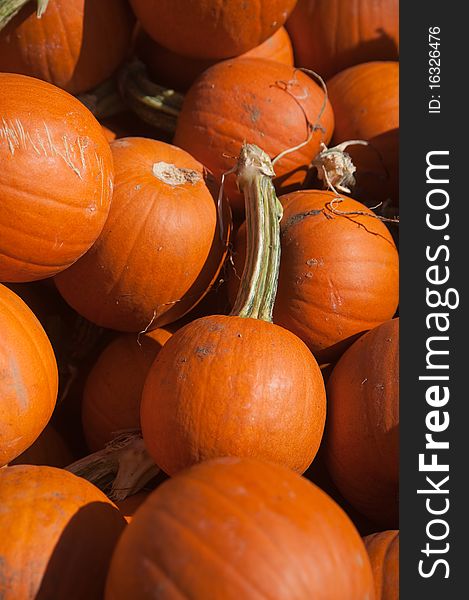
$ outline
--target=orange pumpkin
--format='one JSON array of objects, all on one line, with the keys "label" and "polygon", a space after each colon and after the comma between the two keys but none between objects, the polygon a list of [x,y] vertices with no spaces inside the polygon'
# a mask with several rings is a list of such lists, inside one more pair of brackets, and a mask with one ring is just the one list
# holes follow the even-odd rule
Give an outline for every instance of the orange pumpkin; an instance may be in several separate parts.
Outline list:
[{"label": "orange pumpkin", "polygon": [[76,311],[98,325],[122,331],[141,332],[175,321],[193,307],[207,291],[219,272],[226,250],[218,225],[215,202],[205,181],[204,167],[181,149],[159,141],[140,138],[124,138],[111,143],[115,172],[115,187],[110,214],[102,233],[90,251],[70,268],[56,278],[57,287],[64,298]]},{"label": "orange pumpkin", "polygon": [[101,491],[85,480],[63,470],[50,467],[26,466],[14,466],[0,469],[0,495],[1,499],[0,528],[3,534],[0,538],[0,597],[4,600],[13,600],[39,598],[53,598],[57,600],[101,600],[106,574],[114,547],[125,526],[125,519]]},{"label": "orange pumpkin", "polygon": [[224,458],[200,464],[181,473],[159,486],[138,510],[117,545],[108,576],[105,596],[106,600],[148,599],[156,589],[161,600],[169,600],[177,595],[197,600],[216,598],[227,600],[268,598],[272,600],[291,600],[301,598],[320,600],[374,600],[373,581],[369,561],[362,541],[347,515],[320,489],[297,474],[279,466],[246,459]]},{"label": "orange pumpkin", "polygon": [[110,207],[113,173],[111,152],[99,124],[88,110],[77,100],[61,89],[39,80],[17,74],[0,74],[0,111],[2,118],[0,131],[0,281],[30,281],[51,276],[71,265],[94,243],[104,224]]},{"label": "orange pumpkin", "polygon": [[[205,71],[194,84],[186,95],[178,121],[174,143],[188,151],[210,169],[218,179],[233,167],[233,157],[238,156],[243,142],[259,145],[272,158],[284,151],[305,142],[308,137],[307,118],[311,124],[321,125],[322,130],[317,128],[308,144],[286,155],[275,164],[276,185],[280,192],[303,181],[309,164],[319,151],[321,141],[327,144],[332,134],[334,119],[330,104],[326,103],[322,116],[320,114],[324,105],[324,91],[308,76],[290,66],[269,60],[249,58],[224,61]],[[233,178],[227,178],[225,189],[234,210],[241,211],[243,206],[242,195],[237,190]]]},{"label": "orange pumpkin", "polygon": [[[308,346],[320,362],[335,360],[355,336],[393,317],[398,304],[398,253],[389,231],[365,206],[347,197],[340,203],[330,205],[336,195],[330,192],[306,190],[286,195],[281,198],[284,209],[282,224],[282,258],[277,298],[274,313],[274,321],[299,336]],[[341,215],[338,211],[364,214]]]},{"label": "orange pumpkin", "polygon": [[39,20],[36,16],[34,3],[28,3],[12,20],[0,34],[0,71],[18,73],[39,78],[58,86],[73,94],[77,94],[87,91],[101,83],[113,73],[126,56],[132,33],[134,19],[125,0],[49,0],[46,11]]},{"label": "orange pumpkin", "polygon": [[50,419],[55,405],[58,386],[57,366],[51,345],[41,325],[32,312],[18,296],[4,286],[0,285],[0,430],[0,467],[17,457],[35,441]]},{"label": "orange pumpkin", "polygon": [[399,320],[395,319],[382,324],[364,335],[351,346],[339,360],[328,382],[328,421],[326,441],[326,458],[330,474],[341,493],[356,509],[375,522],[385,527],[396,527],[398,520],[399,451],[399,362],[398,358]]},{"label": "orange pumpkin", "polygon": [[399,33],[399,0],[335,0],[299,0],[288,21],[287,27],[292,39],[297,65],[311,69],[325,77],[329,77],[350,66],[372,60],[394,60],[398,59]]},{"label": "orange pumpkin", "polygon": [[364,541],[370,560],[372,568],[376,591],[376,600],[399,600],[399,531],[395,530],[389,530],[382,532],[373,534],[365,537]]},{"label": "orange pumpkin", "polygon": [[390,199],[397,200],[398,194],[399,138],[399,64],[395,62],[370,62],[351,67],[339,73],[328,81],[328,90],[335,117],[334,144],[339,144],[347,140],[356,139],[368,141],[369,146],[348,146],[347,151],[351,156],[357,170],[355,174],[356,184],[353,193],[357,198],[376,203]]},{"label": "orange pumpkin", "polygon": [[302,341],[290,332],[270,322],[278,272],[278,206],[269,171],[272,167],[269,158],[258,147],[245,145],[238,161],[238,180],[246,195],[248,218],[252,242],[236,305],[230,316],[219,315],[200,318],[179,329],[163,347],[151,367],[145,383],[141,406],[141,425],[145,446],[157,465],[170,475],[185,467],[205,459],[229,455],[260,458],[282,464],[302,473],[313,460],[321,440],[325,418],[325,393],[321,372],[314,358]]},{"label": "orange pumpkin", "polygon": [[[201,73],[218,62],[217,60],[191,58],[177,54],[160,45],[150,38],[142,29],[137,37],[137,51],[139,56],[145,63],[153,79],[159,84],[184,92],[189,88]],[[293,52],[290,39],[285,28],[281,28],[263,43],[239,57],[260,58],[278,61],[293,66]]]},{"label": "orange pumpkin", "polygon": [[164,329],[157,329],[140,337],[135,334],[121,335],[110,343],[101,354],[88,376],[84,391],[82,407],[82,418],[83,428],[88,447],[93,452],[101,449],[114,438],[115,433],[123,430],[140,428],[140,403],[144,382],[150,367],[165,342],[171,337],[171,333]]},{"label": "orange pumpkin", "polygon": [[237,0],[206,0],[202,2],[188,2],[184,0],[131,0],[131,4],[138,19],[151,38],[163,46],[176,53],[194,58],[222,59],[237,56],[246,52],[262,43],[275,33],[285,22],[297,0],[270,0],[266,2],[257,0],[242,4]]},{"label": "orange pumpkin", "polygon": [[43,431],[31,446],[24,451],[21,455],[9,463],[11,465],[33,465],[57,467],[63,468],[73,462],[73,457],[69,449],[61,436],[52,425],[48,424]]}]

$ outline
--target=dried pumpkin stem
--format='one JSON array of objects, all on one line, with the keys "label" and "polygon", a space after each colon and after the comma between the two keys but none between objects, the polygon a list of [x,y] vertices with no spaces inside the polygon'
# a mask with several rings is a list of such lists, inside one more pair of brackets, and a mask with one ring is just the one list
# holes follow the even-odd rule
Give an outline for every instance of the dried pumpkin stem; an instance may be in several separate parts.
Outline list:
[{"label": "dried pumpkin stem", "polygon": [[149,78],[145,65],[140,61],[136,59],[123,66],[119,79],[121,94],[130,109],[134,112],[144,121],[154,127],[171,134],[175,133],[178,116],[181,111],[184,95],[155,83]]},{"label": "dried pumpkin stem", "polygon": [[[0,0],[0,32],[8,23],[24,6],[30,2],[30,0]],[[48,6],[49,0],[36,0],[37,4],[37,11],[36,9],[37,18],[41,18]]]},{"label": "dried pumpkin stem", "polygon": [[236,316],[259,319],[271,322],[277,288],[280,259],[280,220],[282,216],[282,207],[276,195],[272,179],[276,176],[271,161],[266,153],[253,144],[243,144],[236,168],[237,183],[245,198],[247,237],[247,257],[237,297],[231,314]]},{"label": "dried pumpkin stem", "polygon": [[119,501],[141,490],[152,478],[158,474],[159,469],[146,451],[140,430],[134,430],[121,433],[102,450],[85,457],[69,465],[66,469],[76,475],[88,480],[108,495],[111,500]]},{"label": "dried pumpkin stem", "polygon": [[88,92],[80,94],[77,97],[92,113],[97,119],[104,119],[124,112],[127,108],[122,98],[121,98],[117,84],[114,78],[110,78],[92,90]]}]

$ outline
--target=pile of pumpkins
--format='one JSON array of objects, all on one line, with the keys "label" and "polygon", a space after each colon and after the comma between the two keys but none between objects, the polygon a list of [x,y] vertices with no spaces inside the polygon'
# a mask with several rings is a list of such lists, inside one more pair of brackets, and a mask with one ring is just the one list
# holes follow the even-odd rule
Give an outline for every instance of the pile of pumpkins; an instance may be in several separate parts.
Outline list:
[{"label": "pile of pumpkins", "polygon": [[4,600],[132,600],[189,598],[193,600],[396,600],[399,595],[398,565],[399,385],[398,360],[398,0],[129,0],[0,0],[0,597]]}]

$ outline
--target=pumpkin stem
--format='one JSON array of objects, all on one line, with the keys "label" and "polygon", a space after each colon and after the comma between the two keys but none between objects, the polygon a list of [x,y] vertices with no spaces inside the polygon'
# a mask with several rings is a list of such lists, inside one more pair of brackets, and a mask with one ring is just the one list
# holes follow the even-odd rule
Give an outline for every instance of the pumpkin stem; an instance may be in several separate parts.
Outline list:
[{"label": "pumpkin stem", "polygon": [[363,140],[349,140],[331,148],[329,148],[321,141],[321,150],[311,163],[311,167],[316,168],[318,177],[323,183],[324,188],[336,192],[336,190],[346,193],[351,193],[351,189],[356,185],[354,174],[356,169],[351,157],[345,150],[348,146],[355,145],[368,145],[368,142]]},{"label": "pumpkin stem", "polygon": [[145,66],[141,61],[134,59],[122,68],[119,78],[119,83],[122,96],[131,110],[136,113],[139,118],[150,125],[169,134],[174,134],[178,117],[182,107],[184,96],[176,91],[166,88],[153,82],[149,77]]},{"label": "pumpkin stem", "polygon": [[141,490],[152,478],[158,474],[159,469],[146,451],[140,430],[131,430],[122,433],[115,438],[103,449],[79,460],[66,467],[67,470],[91,482],[108,495],[111,500],[119,501]]},{"label": "pumpkin stem", "polygon": [[80,94],[77,97],[90,111],[98,119],[104,119],[124,112],[127,108],[121,97],[115,80],[112,78],[107,80],[88,92]]},{"label": "pumpkin stem", "polygon": [[244,193],[246,209],[247,247],[247,257],[238,293],[231,315],[247,318],[254,318],[271,322],[277,288],[280,259],[280,220],[282,216],[282,207],[277,197],[272,180],[275,174],[271,161],[267,154],[258,147],[251,144],[243,144],[235,170],[239,189]]},{"label": "pumpkin stem", "polygon": [[[14,16],[27,4],[28,4],[30,0],[0,0],[0,32],[5,27]],[[37,18],[41,18],[48,6],[49,0],[37,0],[37,11],[36,9]]]}]

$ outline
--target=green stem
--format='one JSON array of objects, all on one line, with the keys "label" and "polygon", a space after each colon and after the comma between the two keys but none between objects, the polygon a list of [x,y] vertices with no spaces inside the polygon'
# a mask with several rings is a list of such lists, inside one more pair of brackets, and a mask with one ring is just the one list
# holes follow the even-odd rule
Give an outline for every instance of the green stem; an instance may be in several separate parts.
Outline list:
[{"label": "green stem", "polygon": [[255,145],[244,144],[236,168],[238,186],[245,196],[247,238],[246,261],[237,297],[231,315],[247,318],[254,318],[271,322],[277,289],[280,260],[280,220],[282,216],[282,207],[277,197],[272,181],[275,175],[271,161],[267,154]]},{"label": "green stem", "polygon": [[120,79],[120,87],[122,96],[131,110],[144,121],[154,127],[169,133],[174,134],[184,98],[182,94],[154,83],[149,78],[144,63],[134,59],[121,70]]},{"label": "green stem", "polygon": [[[0,32],[8,23],[24,6],[30,2],[30,0],[0,0]],[[36,15],[37,13],[37,18],[41,18],[48,6],[49,0],[36,0],[37,6]]]}]

